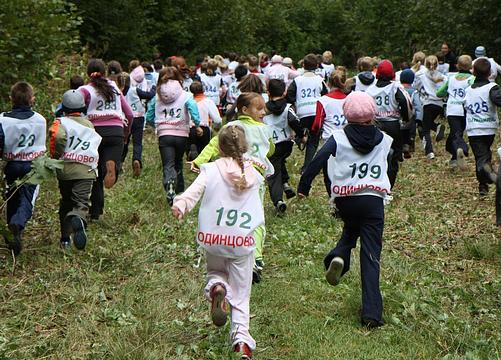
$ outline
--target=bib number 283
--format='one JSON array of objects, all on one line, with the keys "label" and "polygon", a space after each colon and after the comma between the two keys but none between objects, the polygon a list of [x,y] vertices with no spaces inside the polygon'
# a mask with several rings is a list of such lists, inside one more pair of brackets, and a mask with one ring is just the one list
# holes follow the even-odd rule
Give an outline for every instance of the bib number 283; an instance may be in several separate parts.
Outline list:
[{"label": "bib number 283", "polygon": [[220,226],[223,221],[226,226],[237,226],[244,229],[250,229],[249,224],[252,218],[250,214],[246,212],[239,213],[239,211],[235,209],[230,209],[228,210],[222,207],[215,211],[218,215],[217,220],[217,225]]}]

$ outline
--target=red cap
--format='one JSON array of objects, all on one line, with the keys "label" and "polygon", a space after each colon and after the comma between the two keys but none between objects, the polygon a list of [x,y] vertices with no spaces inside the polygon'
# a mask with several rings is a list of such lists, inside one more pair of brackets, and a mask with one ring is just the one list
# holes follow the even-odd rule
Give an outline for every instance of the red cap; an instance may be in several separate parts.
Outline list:
[{"label": "red cap", "polygon": [[386,79],[393,80],[395,76],[395,75],[392,62],[388,60],[382,60],[378,65],[376,73],[376,78],[379,79]]}]

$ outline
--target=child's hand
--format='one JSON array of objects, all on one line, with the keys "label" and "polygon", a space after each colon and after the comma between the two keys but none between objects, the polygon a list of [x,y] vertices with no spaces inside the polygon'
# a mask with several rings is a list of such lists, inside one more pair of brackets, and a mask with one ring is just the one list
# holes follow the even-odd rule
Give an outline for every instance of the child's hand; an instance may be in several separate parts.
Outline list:
[{"label": "child's hand", "polygon": [[204,133],[202,128],[200,127],[196,127],[196,133],[197,137],[199,137],[203,136]]},{"label": "child's hand", "polygon": [[190,164],[190,170],[195,173],[200,173],[200,170],[194,162],[188,162],[186,163]]},{"label": "child's hand", "polygon": [[301,200],[306,198],[307,196],[301,193],[299,193],[297,194],[299,199],[301,199]]},{"label": "child's hand", "polygon": [[184,215],[178,208],[173,206],[172,209],[172,213],[176,219],[177,218],[178,220],[182,220]]}]

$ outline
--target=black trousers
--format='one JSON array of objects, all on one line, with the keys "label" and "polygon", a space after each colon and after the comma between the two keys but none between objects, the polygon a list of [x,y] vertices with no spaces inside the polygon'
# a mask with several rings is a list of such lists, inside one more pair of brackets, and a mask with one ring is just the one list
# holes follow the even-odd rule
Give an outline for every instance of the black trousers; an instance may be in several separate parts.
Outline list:
[{"label": "black trousers", "polygon": [[[124,140],[123,136],[103,136],[102,135],[102,140],[98,149],[99,156],[98,167],[98,176],[92,185],[90,215],[94,218],[96,218],[103,214],[104,206],[104,179],[106,175],[106,163],[111,160],[115,162],[115,176],[118,181],[118,170],[121,166],[121,160],[124,144]],[[95,130],[99,132],[97,126]]]},{"label": "black trousers", "polygon": [[401,130],[399,121],[379,121],[375,123],[379,129],[387,134],[393,138],[393,142],[391,148],[393,151],[387,171],[392,189],[395,184],[399,168],[399,162],[402,161],[402,152],[403,142]]},{"label": "black trousers", "polygon": [[122,163],[125,162],[128,153],[128,149],[131,138],[132,138],[132,144],[133,148],[132,161],[137,160],[142,164],[143,137],[144,129],[145,117],[138,117],[134,119],[131,127],[131,131],[128,138],[126,143],[123,148],[122,158],[121,159]]},{"label": "black trousers", "polygon": [[468,136],[470,146],[474,155],[476,164],[476,176],[478,181],[481,185],[492,183],[492,182],[483,169],[486,164],[491,164],[492,158],[491,146],[492,146],[495,136],[496,135],[486,135],[482,136]]},{"label": "black trousers", "polygon": [[70,221],[72,216],[78,216],[86,223],[90,202],[90,197],[93,183],[93,179],[79,179],[77,180],[59,180],[59,188],[61,196],[59,210],[59,215],[61,230],[61,237],[70,237],[72,230]]},{"label": "black trousers", "polygon": [[189,152],[191,146],[195,144],[198,154],[200,154],[206,146],[207,146],[211,139],[211,131],[210,127],[205,126],[201,126],[201,127],[203,131],[203,135],[199,137],[199,136],[196,135],[196,128],[194,127],[190,128],[190,131],[188,139],[188,145],[186,151]]},{"label": "black trousers", "polygon": [[447,118],[450,129],[450,132],[447,138],[446,143],[446,149],[452,156],[452,160],[457,160],[457,151],[459,148],[463,149],[464,154],[468,156],[468,147],[466,143],[463,138],[463,134],[465,129],[466,124],[466,120],[465,116],[448,116]]},{"label": "black trousers", "polygon": [[422,132],[423,136],[426,142],[425,153],[426,155],[433,152],[433,147],[431,137],[431,130],[436,131],[438,124],[434,122],[438,116],[442,114],[443,110],[442,106],[437,105],[433,104],[428,104],[423,106],[423,122],[422,127],[423,125]]},{"label": "black trousers", "polygon": [[274,174],[268,177],[267,180],[272,201],[275,206],[277,205],[277,202],[283,200],[283,191],[284,189],[283,184],[289,181],[289,175],[286,166],[286,162],[287,158],[291,155],[293,147],[293,141],[284,141],[279,143],[275,144],[275,152],[269,159],[272,164],[274,168]]},{"label": "black trousers", "polygon": [[317,150],[319,143],[320,138],[320,134],[311,134],[311,130],[315,117],[316,116],[309,116],[300,119],[300,126],[304,129],[308,129],[310,132],[307,141],[305,150],[305,154],[304,163],[301,171],[304,171],[309,164],[313,158]]},{"label": "black trousers", "polygon": [[356,247],[356,242],[359,237],[361,246],[360,257],[362,292],[362,318],[381,321],[383,308],[382,299],[379,283],[380,273],[380,259],[382,247],[382,240],[384,225],[384,210],[383,199],[375,196],[367,195],[357,196],[339,197],[334,200],[344,223],[342,235],[336,246],[327,255],[324,260],[326,270],[334,257],[341,257],[344,261],[343,275],[350,270],[351,250]]},{"label": "black trousers", "polygon": [[183,160],[184,155],[188,139],[187,137],[169,135],[159,136],[158,144],[159,142],[159,149],[162,161],[163,169],[163,184],[165,191],[168,191],[169,182],[174,182],[175,186],[175,192],[180,193],[184,191]]}]

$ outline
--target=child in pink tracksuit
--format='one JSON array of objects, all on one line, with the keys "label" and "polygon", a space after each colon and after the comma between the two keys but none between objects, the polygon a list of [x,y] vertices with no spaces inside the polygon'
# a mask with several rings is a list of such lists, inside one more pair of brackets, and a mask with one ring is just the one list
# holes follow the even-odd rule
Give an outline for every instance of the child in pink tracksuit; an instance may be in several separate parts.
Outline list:
[{"label": "child in pink tracksuit", "polygon": [[198,244],[205,250],[207,267],[207,284],[205,288],[206,296],[211,303],[211,316],[215,325],[222,326],[226,323],[228,302],[231,307],[231,330],[230,335],[234,352],[241,354],[243,358],[251,360],[256,344],[249,332],[250,312],[249,307],[251,291],[255,244],[253,233],[256,228],[264,223],[264,212],[259,190],[265,180],[249,161],[243,160],[248,148],[244,130],[237,126],[226,126],[220,131],[219,138],[220,158],[213,162],[202,165],[200,174],[192,184],[183,194],[176,196],[172,209],[174,216],[181,220],[188,211],[193,209],[198,201],[203,196],[199,213],[197,239]]}]

